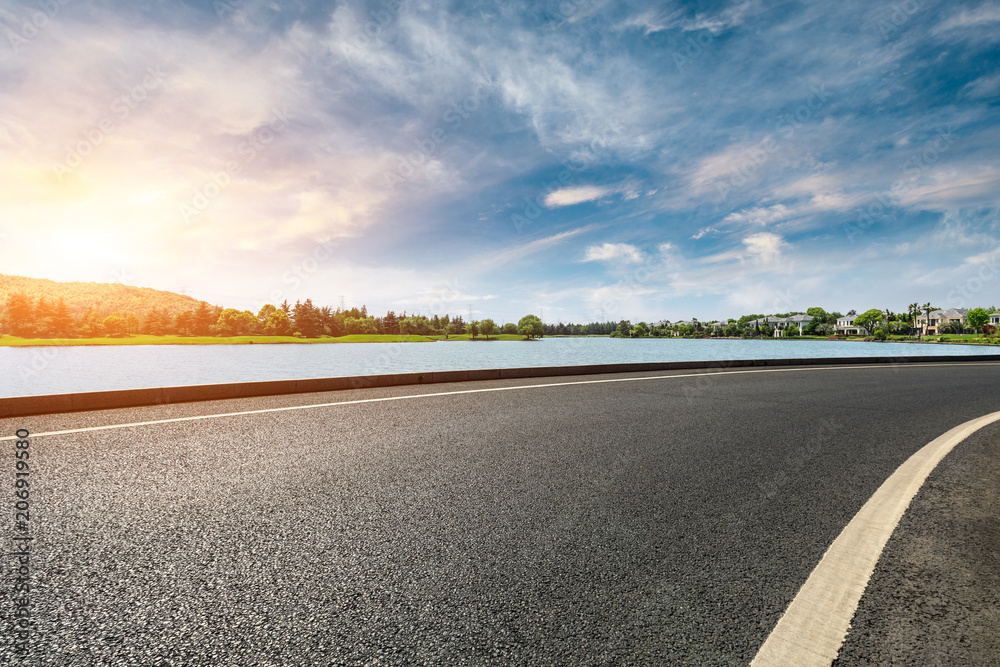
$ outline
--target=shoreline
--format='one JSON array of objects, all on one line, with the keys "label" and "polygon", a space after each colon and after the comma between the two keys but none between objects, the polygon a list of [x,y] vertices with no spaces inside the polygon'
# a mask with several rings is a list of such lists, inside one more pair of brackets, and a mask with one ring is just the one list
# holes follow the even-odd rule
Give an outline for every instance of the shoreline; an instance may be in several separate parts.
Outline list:
[{"label": "shoreline", "polygon": [[137,335],[130,337],[121,337],[32,339],[9,336],[0,336],[0,347],[16,348],[27,347],[86,347],[172,345],[188,346],[207,345],[297,345],[376,343],[423,343],[465,341],[473,342],[528,341],[524,336],[511,334],[492,335],[488,340],[480,336],[473,341],[466,335],[454,336],[446,340],[443,336],[404,335],[354,334],[340,337],[300,338],[289,336],[244,336],[220,337],[204,336],[200,337]]},{"label": "shoreline", "polygon": [[[529,340],[519,334],[498,334],[486,339],[480,336],[472,340],[468,334],[448,337],[432,335],[353,334],[339,337],[301,338],[290,336],[265,336],[203,337],[138,335],[127,337],[28,339],[6,335],[0,336],[0,348],[141,346],[152,345],[297,345],[376,343],[490,342],[535,342],[545,337],[562,339],[607,338],[611,336],[585,335],[551,335]],[[861,342],[936,345],[975,345],[985,347],[1000,345],[1000,339],[991,342],[982,339],[958,340],[917,340],[908,339],[880,341],[866,340],[862,338],[844,338],[838,339],[801,337],[783,338],[743,338],[721,337],[710,338],[664,337],[644,337],[643,339],[668,341],[675,340],[753,340],[783,342],[803,341],[841,343]],[[634,339],[620,338],[625,341]]]}]

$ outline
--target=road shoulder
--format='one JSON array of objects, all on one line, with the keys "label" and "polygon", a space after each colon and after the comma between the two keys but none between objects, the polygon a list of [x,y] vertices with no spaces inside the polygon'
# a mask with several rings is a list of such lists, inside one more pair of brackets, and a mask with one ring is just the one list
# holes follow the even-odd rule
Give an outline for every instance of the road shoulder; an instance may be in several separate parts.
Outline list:
[{"label": "road shoulder", "polygon": [[872,576],[834,666],[881,664],[908,665],[996,665],[1000,654],[1000,466],[1000,425],[994,424],[980,430],[958,445],[933,471],[913,501],[886,546]]}]

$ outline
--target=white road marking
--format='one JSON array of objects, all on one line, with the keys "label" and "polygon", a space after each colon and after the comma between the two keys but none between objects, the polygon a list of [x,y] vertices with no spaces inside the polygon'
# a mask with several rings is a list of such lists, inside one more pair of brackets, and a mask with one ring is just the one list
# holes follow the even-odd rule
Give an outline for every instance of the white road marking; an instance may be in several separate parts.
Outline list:
[{"label": "white road marking", "polygon": [[751,667],[828,667],[836,659],[860,600],[885,545],[915,495],[937,464],[959,443],[981,428],[1000,420],[1000,411],[960,424],[934,440],[915,453],[888,478],[838,536],[797,594],[751,663]]},{"label": "white road marking", "polygon": [[[725,370],[705,369],[711,372],[670,375],[606,379],[498,387],[364,399],[263,409],[127,423],[46,432],[32,433],[31,438],[173,423],[238,416],[361,404],[468,394],[577,385],[702,377],[713,375],[814,371],[876,369],[955,366],[996,365],[996,362],[974,362],[970,363],[926,363],[890,364],[866,366],[851,365],[845,366],[799,367],[745,370]],[[240,399],[210,399],[215,400],[243,400],[269,397],[259,396]],[[155,406],[127,406],[122,408],[108,408],[113,409],[146,408]],[[0,441],[16,440],[16,436],[0,437]],[[41,418],[46,415],[34,415]]]}]

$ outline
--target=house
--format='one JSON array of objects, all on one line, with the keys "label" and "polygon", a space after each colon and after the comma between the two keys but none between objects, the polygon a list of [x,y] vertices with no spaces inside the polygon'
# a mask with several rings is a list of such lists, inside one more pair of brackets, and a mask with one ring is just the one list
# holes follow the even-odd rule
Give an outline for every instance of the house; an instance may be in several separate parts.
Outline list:
[{"label": "house", "polygon": [[989,324],[990,324],[996,327],[1000,327],[1000,311],[996,312],[990,313],[989,318]]},{"label": "house", "polygon": [[682,327],[693,327],[695,331],[702,331],[705,326],[696,319],[688,321],[687,320],[674,322],[671,327],[674,336],[679,336],[683,334],[678,330]]},{"label": "house", "polygon": [[950,308],[948,309],[936,310],[927,314],[919,315],[916,319],[917,326],[920,330],[920,335],[933,335],[937,334],[942,326],[950,322],[959,322],[965,325],[968,309],[956,308]]},{"label": "house", "polygon": [[791,326],[798,326],[800,335],[805,327],[814,319],[813,316],[802,314],[798,314],[785,318],[781,318],[781,320],[779,328],[783,330],[788,328]]},{"label": "house", "polygon": [[870,332],[866,328],[855,325],[856,315],[846,315],[838,318],[836,326],[837,335],[848,335],[869,336]]},{"label": "house", "polygon": [[783,331],[792,326],[797,326],[800,334],[808,323],[812,321],[813,317],[808,315],[801,314],[783,318],[771,316],[747,322],[746,327],[755,329],[759,327],[767,326],[773,329],[775,338],[782,335]]}]

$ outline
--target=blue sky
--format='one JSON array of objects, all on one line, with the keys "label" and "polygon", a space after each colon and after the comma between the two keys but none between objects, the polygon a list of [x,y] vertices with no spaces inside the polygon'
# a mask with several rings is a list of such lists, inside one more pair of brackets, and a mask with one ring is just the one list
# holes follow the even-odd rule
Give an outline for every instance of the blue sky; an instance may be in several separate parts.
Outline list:
[{"label": "blue sky", "polygon": [[320,304],[367,304],[371,311],[462,312],[509,322],[531,311],[549,321],[707,319],[823,307],[829,310],[905,309],[910,302],[963,307],[1000,303],[1000,115],[1000,6],[990,2],[597,2],[484,3],[390,2],[104,2],[0,2],[0,272],[56,279],[118,282],[178,291],[228,306],[255,308],[266,302],[309,297]]}]

